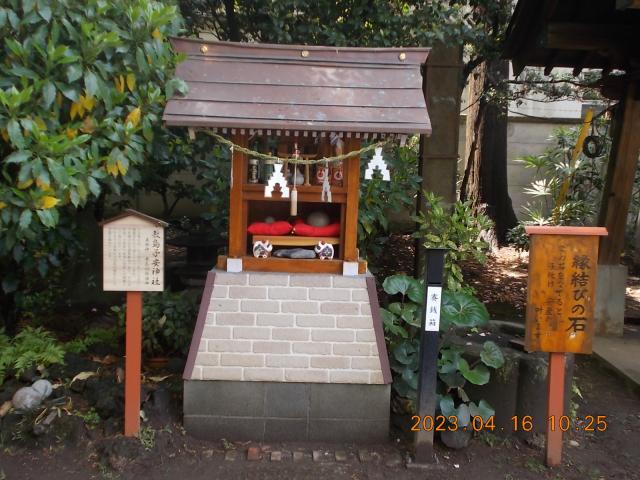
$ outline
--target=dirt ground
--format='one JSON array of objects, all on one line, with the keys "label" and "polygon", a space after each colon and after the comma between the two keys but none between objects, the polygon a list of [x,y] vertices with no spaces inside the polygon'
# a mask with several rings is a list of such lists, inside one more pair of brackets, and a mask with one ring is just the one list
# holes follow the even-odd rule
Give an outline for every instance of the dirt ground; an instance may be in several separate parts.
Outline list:
[{"label": "dirt ground", "polygon": [[[481,433],[476,436],[465,450],[449,450],[437,443],[436,450],[437,466],[428,470],[406,468],[407,449],[398,441],[376,446],[354,445],[281,444],[261,445],[262,459],[255,461],[247,460],[246,453],[251,444],[201,441],[185,435],[178,423],[157,431],[152,442],[147,435],[144,440],[147,450],[138,439],[125,439],[120,436],[106,437],[96,429],[85,428],[71,439],[61,439],[41,448],[14,448],[10,442],[4,444],[0,456],[0,478],[8,480],[75,479],[262,479],[338,479],[361,480],[374,479],[527,480],[540,479],[561,480],[640,479],[640,458],[637,447],[640,443],[640,396],[611,373],[590,358],[582,356],[577,363],[576,376],[582,398],[576,397],[578,405],[577,416],[582,419],[587,415],[605,415],[608,426],[604,432],[583,432],[584,423],[573,422],[565,437],[563,467],[549,469],[544,466],[544,452],[538,447],[532,446],[513,435]],[[371,460],[362,462],[357,454],[365,448]],[[282,453],[282,461],[272,461],[269,454],[274,451]],[[320,461],[313,461],[313,451],[327,452]],[[302,459],[295,461],[291,458],[295,451],[303,452]],[[336,461],[336,454],[344,454],[344,461]],[[236,451],[234,460],[224,458],[233,456],[229,451]]]},{"label": "dirt ground", "polygon": [[[397,431],[386,445],[310,444],[306,443],[257,445],[248,443],[212,442],[199,440],[186,435],[180,424],[180,414],[177,410],[163,423],[145,424],[141,438],[127,439],[118,434],[120,426],[104,422],[92,427],[75,416],[64,434],[54,432],[31,442],[21,438],[7,438],[0,446],[0,480],[27,479],[231,479],[324,479],[375,480],[379,479],[526,480],[542,479],[555,480],[640,480],[640,393],[591,357],[581,356],[576,360],[575,383],[579,392],[572,397],[577,406],[577,421],[572,418],[571,427],[564,437],[563,466],[551,469],[544,466],[544,453],[540,442],[525,441],[511,432],[484,432],[477,434],[465,450],[451,450],[436,442],[436,466],[426,470],[410,468],[410,446],[401,441]],[[526,289],[527,257],[510,249],[503,249],[483,267],[469,263],[465,268],[466,278],[476,287],[479,297],[486,302],[494,318],[517,320],[523,318]],[[640,309],[640,279],[631,280],[628,291],[629,314]],[[607,427],[604,431],[586,432],[584,418],[589,415],[606,417]],[[389,258],[385,270],[410,269],[409,261],[397,262]],[[254,461],[246,459],[249,447],[255,447],[260,458]],[[403,241],[402,250],[407,253],[412,249],[407,241]],[[179,375],[174,375],[174,383],[180,384]]]}]

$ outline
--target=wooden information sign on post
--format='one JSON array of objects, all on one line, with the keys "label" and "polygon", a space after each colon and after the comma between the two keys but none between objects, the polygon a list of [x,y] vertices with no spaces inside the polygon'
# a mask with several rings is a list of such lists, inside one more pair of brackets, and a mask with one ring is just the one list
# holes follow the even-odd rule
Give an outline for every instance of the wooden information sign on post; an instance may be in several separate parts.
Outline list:
[{"label": "wooden information sign on post", "polygon": [[103,229],[103,291],[126,291],[126,334],[125,357],[125,406],[124,435],[129,436],[138,435],[140,424],[141,363],[142,329],[142,291],[162,291],[164,287],[164,228],[168,223],[129,209],[117,216],[100,223]]},{"label": "wooden information sign on post", "polygon": [[601,227],[562,227],[528,226],[525,231],[531,236],[530,245],[526,319],[525,347],[528,352],[549,352],[548,383],[548,406],[546,460],[547,466],[556,466],[561,463],[562,445],[562,431],[557,424],[563,415],[564,399],[566,352],[591,354],[594,326],[593,317],[595,302],[599,237],[607,234],[606,229]]}]

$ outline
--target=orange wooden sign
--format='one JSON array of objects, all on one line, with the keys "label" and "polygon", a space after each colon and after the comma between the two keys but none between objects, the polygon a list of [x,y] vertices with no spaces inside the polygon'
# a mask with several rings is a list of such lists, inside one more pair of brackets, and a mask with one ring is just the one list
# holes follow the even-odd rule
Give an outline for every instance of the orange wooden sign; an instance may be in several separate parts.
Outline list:
[{"label": "orange wooden sign", "polygon": [[595,302],[599,236],[606,235],[606,229],[599,227],[527,227],[526,232],[531,235],[529,263],[528,292],[526,319],[525,347],[527,351],[591,353],[594,328],[593,318]]}]

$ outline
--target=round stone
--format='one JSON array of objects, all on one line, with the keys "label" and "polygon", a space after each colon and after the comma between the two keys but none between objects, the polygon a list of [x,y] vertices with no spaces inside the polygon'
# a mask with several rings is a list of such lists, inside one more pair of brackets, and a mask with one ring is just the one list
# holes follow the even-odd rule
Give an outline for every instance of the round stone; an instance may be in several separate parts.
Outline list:
[{"label": "round stone", "polygon": [[307,218],[307,223],[312,226],[317,227],[323,227],[328,225],[330,221],[328,214],[322,211],[315,211],[311,212]]}]

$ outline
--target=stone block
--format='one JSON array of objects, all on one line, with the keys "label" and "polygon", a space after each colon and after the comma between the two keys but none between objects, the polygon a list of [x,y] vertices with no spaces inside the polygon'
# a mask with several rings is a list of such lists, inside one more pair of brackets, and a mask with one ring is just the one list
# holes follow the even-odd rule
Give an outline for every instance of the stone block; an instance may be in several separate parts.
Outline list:
[{"label": "stone block", "polygon": [[301,368],[305,368],[309,367],[309,356],[289,355],[266,355],[266,367],[280,367]]},{"label": "stone block", "polygon": [[331,354],[332,348],[332,343],[314,342],[292,342],[292,349],[293,353],[318,354],[326,355]]},{"label": "stone block", "polygon": [[379,357],[353,357],[351,360],[351,368],[355,370],[380,370],[381,366]]},{"label": "stone block", "polygon": [[332,277],[333,281],[333,288],[366,288],[366,276],[341,276],[337,275]]},{"label": "stone block", "polygon": [[337,327],[340,328],[365,329],[373,327],[373,321],[371,316],[337,316]]},{"label": "stone block", "polygon": [[372,312],[371,307],[369,303],[361,303],[360,306],[360,313],[361,315],[370,316],[372,315]]},{"label": "stone block", "polygon": [[260,417],[264,415],[264,407],[263,403],[264,393],[264,384],[259,382],[213,381],[184,381],[184,409],[185,415],[208,416],[229,416]]},{"label": "stone block", "polygon": [[298,313],[315,314],[319,313],[319,305],[317,302],[303,301],[281,301],[281,312],[286,313]]},{"label": "stone block", "polygon": [[320,309],[321,313],[325,314],[338,315],[359,315],[360,311],[359,305],[357,303],[347,302],[325,302],[320,304]]},{"label": "stone block", "polygon": [[265,362],[264,355],[256,354],[228,353],[222,353],[220,363],[223,366],[255,367],[261,367],[265,366]]},{"label": "stone block", "polygon": [[[355,339],[355,334],[353,330],[345,330],[323,329],[319,329],[317,330],[312,330],[311,335],[312,341],[327,342],[353,342]],[[368,355],[368,349],[367,352]]]},{"label": "stone block", "polygon": [[329,374],[327,370],[296,369],[285,369],[285,381],[292,382],[329,382]]},{"label": "stone block", "polygon": [[356,341],[359,342],[374,342],[376,341],[375,332],[372,327],[368,329],[362,330],[357,330],[356,333]]},{"label": "stone block", "polygon": [[235,441],[244,441],[255,440],[259,434],[261,440],[263,435],[265,420],[256,418],[243,418],[208,416],[200,416],[184,415],[183,423],[186,430],[194,437],[209,440],[232,439]]},{"label": "stone block", "polygon": [[252,348],[254,353],[286,354],[291,353],[291,343],[283,341],[255,341]]},{"label": "stone block", "polygon": [[307,430],[307,419],[287,418],[267,418],[265,421],[265,426],[264,441],[273,442],[291,442],[298,441],[301,439],[306,439],[308,435]]},{"label": "stone block", "polygon": [[290,281],[290,286],[311,287],[331,287],[331,275],[305,274],[297,274],[291,276]]},{"label": "stone block", "polygon": [[243,380],[248,381],[271,382],[271,381],[278,382],[282,382],[284,379],[284,370],[281,368],[259,368],[247,367],[243,369]]},{"label": "stone block", "polygon": [[334,316],[326,315],[308,315],[300,314],[296,316],[296,325],[302,327],[312,327],[331,328],[335,328],[336,324],[336,320]]},{"label": "stone block", "polygon": [[242,312],[269,313],[279,313],[279,303],[277,302],[266,300],[242,300],[240,303],[240,309]]},{"label": "stone block", "polygon": [[242,368],[236,367],[208,367],[204,366],[206,367],[202,367],[202,380],[242,380]]},{"label": "stone block", "polygon": [[209,308],[213,312],[238,312],[240,304],[239,300],[234,300],[219,298],[215,298],[211,300]]},{"label": "stone block", "polygon": [[352,343],[348,344],[333,344],[333,354],[337,355],[354,356],[369,356],[371,349],[371,343]]},{"label": "stone block", "polygon": [[384,384],[384,378],[381,370],[377,371],[370,371],[369,374],[369,384]]},{"label": "stone block", "polygon": [[307,295],[308,289],[301,287],[269,287],[268,292],[268,298],[278,300],[306,300],[308,299]]},{"label": "stone block", "polygon": [[247,299],[267,299],[267,287],[251,286],[229,286],[229,298],[234,299],[238,299],[242,300]]},{"label": "stone block", "polygon": [[365,289],[354,289],[352,290],[351,291],[351,300],[355,302],[368,302],[369,300],[369,294],[367,290]]},{"label": "stone block", "polygon": [[287,286],[289,282],[289,274],[257,273],[249,273],[249,285],[264,286]]},{"label": "stone block", "polygon": [[309,300],[318,300],[323,301],[327,300],[332,301],[349,301],[351,296],[350,290],[344,289],[322,288],[313,288],[309,290]]},{"label": "stone block", "polygon": [[267,327],[257,327],[253,326],[249,327],[233,327],[233,339],[241,339],[264,340],[269,339],[271,334],[271,328]]},{"label": "stone block", "polygon": [[[390,390],[388,385],[335,385],[324,383],[287,383],[264,381],[231,382],[227,381],[185,381],[184,396],[184,424],[188,434],[211,440],[223,438],[233,441],[250,440],[260,442],[322,441],[335,443],[356,442],[360,443],[375,442],[383,443],[387,441],[389,418],[389,396]],[[327,458],[334,462],[334,451],[328,451]],[[303,454],[297,456],[299,461],[305,458]]]},{"label": "stone block", "polygon": [[203,366],[219,366],[220,356],[218,353],[206,353],[202,352],[197,354],[196,360],[196,364]]},{"label": "stone block", "polygon": [[273,328],[272,333],[272,340],[284,340],[305,341],[309,340],[309,330],[301,328]]},{"label": "stone block", "polygon": [[348,370],[337,370],[333,371],[330,371],[330,383],[343,383],[362,384],[366,384],[369,379],[369,371],[361,370],[362,371]]},{"label": "stone block", "polygon": [[215,317],[215,321],[217,325],[238,325],[245,326],[254,325],[256,315],[252,313],[217,313]]},{"label": "stone block", "polygon": [[339,384],[325,384],[315,385],[311,384],[310,389],[310,402],[309,417],[317,419],[331,418],[336,419],[389,419],[390,394],[390,385],[361,385]]},{"label": "stone block", "polygon": [[198,366],[194,366],[191,378],[189,379],[184,379],[187,380],[202,380],[202,367]]},{"label": "stone block", "polygon": [[205,326],[203,330],[203,339],[231,339],[231,335],[232,331],[231,327],[222,326]]},{"label": "stone block", "polygon": [[214,283],[217,285],[247,285],[248,274],[244,273],[231,273],[218,271],[217,270]]},{"label": "stone block", "polygon": [[207,341],[207,347],[209,352],[251,352],[251,342],[242,340],[215,339],[211,339]]},{"label": "stone block", "polygon": [[335,369],[348,369],[350,366],[350,357],[323,356],[319,356],[317,357],[311,357],[310,361],[310,365],[312,368]]},{"label": "stone block", "polygon": [[226,298],[228,295],[228,286],[215,284],[213,289],[212,292],[212,297],[215,298]]},{"label": "stone block", "polygon": [[292,314],[278,314],[258,313],[256,323],[258,325],[264,326],[285,327],[293,327],[294,325],[295,316]]},{"label": "stone block", "polygon": [[297,418],[306,418],[309,404],[309,397],[310,385],[303,383],[269,383],[265,385],[265,417],[272,417]]},{"label": "stone block", "polygon": [[207,351],[207,340],[205,339],[201,339],[201,340],[198,347],[198,352]]}]

